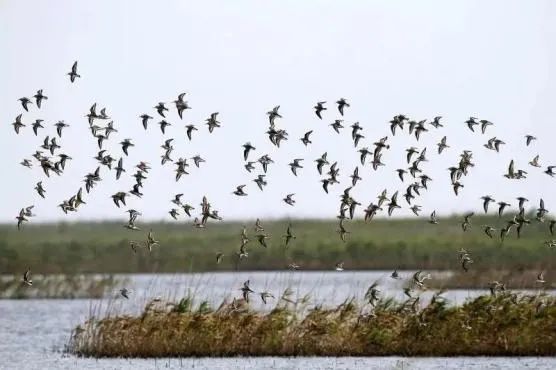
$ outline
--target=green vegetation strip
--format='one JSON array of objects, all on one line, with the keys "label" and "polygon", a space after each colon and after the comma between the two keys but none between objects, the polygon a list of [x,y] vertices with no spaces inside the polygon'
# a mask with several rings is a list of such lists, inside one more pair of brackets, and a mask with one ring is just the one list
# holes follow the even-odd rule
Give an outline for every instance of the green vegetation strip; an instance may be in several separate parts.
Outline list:
[{"label": "green vegetation strip", "polygon": [[194,309],[189,298],[175,304],[149,303],[140,317],[109,317],[99,320],[90,319],[86,324],[75,329],[68,349],[77,355],[97,357],[144,357],[235,356],[376,356],[381,355],[424,356],[552,356],[556,355],[556,298],[543,295],[521,295],[505,292],[496,296],[481,296],[458,307],[450,307],[439,297],[423,308],[416,308],[415,300],[402,303],[386,300],[379,301],[374,308],[368,305],[358,306],[353,299],[331,309],[319,307],[308,308],[282,300],[268,313],[251,311],[244,301],[223,304],[215,311],[205,301]]},{"label": "green vegetation strip", "polygon": [[[331,270],[338,261],[344,261],[346,269],[429,269],[456,270],[461,268],[457,252],[461,248],[468,249],[474,262],[472,270],[498,269],[503,270],[529,269],[534,270],[556,270],[555,250],[544,245],[544,241],[552,239],[547,224],[533,221],[523,229],[521,239],[517,237],[514,229],[501,244],[497,233],[492,240],[483,232],[481,225],[490,225],[498,229],[505,226],[506,218],[476,215],[472,219],[471,229],[464,233],[461,229],[462,215],[440,219],[439,225],[432,225],[422,218],[400,219],[377,219],[367,224],[360,220],[348,221],[344,225],[349,232],[345,243],[339,239],[337,220],[292,220],[292,231],[298,237],[285,248],[283,239],[289,220],[262,221],[266,232],[272,236],[267,241],[269,248],[263,248],[258,243],[253,228],[254,220],[243,222],[212,222],[204,229],[196,229],[184,222],[140,224],[141,231],[126,230],[122,225],[126,222],[27,225],[20,233],[14,225],[0,225],[0,273],[20,274],[30,266],[34,273],[67,273],[190,272],[239,270],[283,270],[293,261],[304,270]],[[128,244],[131,240],[144,242],[150,228],[161,243],[150,252],[141,247],[135,255]],[[249,256],[238,265],[235,253],[239,250],[241,229],[245,223],[250,241],[247,245]],[[224,254],[222,262],[216,265],[216,256],[219,252]]]}]

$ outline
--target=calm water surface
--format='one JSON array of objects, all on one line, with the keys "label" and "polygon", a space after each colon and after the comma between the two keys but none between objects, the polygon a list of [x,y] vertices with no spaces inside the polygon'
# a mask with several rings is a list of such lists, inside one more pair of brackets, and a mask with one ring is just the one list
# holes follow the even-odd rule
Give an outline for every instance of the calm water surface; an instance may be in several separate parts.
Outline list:
[{"label": "calm water surface", "polygon": [[[72,328],[86,320],[92,314],[131,312],[139,312],[149,299],[158,296],[164,299],[181,297],[191,291],[198,300],[206,299],[216,305],[226,297],[237,297],[243,281],[250,279],[252,288],[256,291],[268,291],[277,296],[289,285],[298,296],[311,295],[313,303],[336,304],[351,296],[361,298],[370,284],[375,280],[379,281],[383,296],[403,299],[402,287],[404,281],[395,281],[387,277],[390,272],[313,272],[293,273],[259,272],[255,273],[242,272],[236,273],[185,274],[175,275],[130,275],[125,285],[133,293],[129,300],[118,298],[117,289],[105,300],[0,300],[0,369],[148,369],[185,368],[208,369],[440,369],[556,369],[556,358],[403,358],[395,357],[347,358],[218,358],[137,360],[115,359],[82,359],[63,353]],[[447,291],[445,296],[454,303],[462,303],[467,299],[486,292],[484,291]],[[411,272],[402,273],[403,278],[411,276]],[[423,298],[430,296],[430,292],[424,292]]]}]

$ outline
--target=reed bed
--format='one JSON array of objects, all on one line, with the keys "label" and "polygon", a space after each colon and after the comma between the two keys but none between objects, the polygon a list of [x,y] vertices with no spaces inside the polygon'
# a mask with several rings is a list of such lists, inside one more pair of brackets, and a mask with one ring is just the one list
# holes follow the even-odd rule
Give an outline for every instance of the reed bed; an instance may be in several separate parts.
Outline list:
[{"label": "reed bed", "polygon": [[19,275],[11,276],[0,276],[0,299],[88,299],[103,298],[116,287],[125,283],[127,279],[121,278],[117,278],[112,275],[55,275],[37,276],[33,277],[34,282],[32,287],[22,283],[22,277]]},{"label": "reed bed", "polygon": [[225,301],[215,310],[206,301],[195,305],[189,296],[175,303],[150,301],[139,316],[110,316],[99,319],[92,318],[73,331],[68,350],[76,355],[95,357],[132,357],[145,358],[211,356],[380,356],[388,355],[419,356],[556,356],[556,299],[547,295],[520,295],[506,291],[493,296],[482,296],[458,306],[451,306],[438,294],[426,306],[416,298],[403,302],[397,302],[391,299],[381,299],[372,306],[349,299],[336,307],[310,306],[307,296],[295,302],[283,295],[269,311],[255,311],[243,300]]}]

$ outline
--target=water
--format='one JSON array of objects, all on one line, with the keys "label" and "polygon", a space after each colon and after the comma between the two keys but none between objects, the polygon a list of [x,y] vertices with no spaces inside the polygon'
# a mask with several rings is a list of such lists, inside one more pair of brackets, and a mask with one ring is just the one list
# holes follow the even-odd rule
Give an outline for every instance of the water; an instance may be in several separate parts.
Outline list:
[{"label": "water", "polygon": [[[207,299],[217,306],[225,296],[239,296],[239,288],[245,280],[250,279],[252,288],[257,291],[267,290],[277,296],[289,285],[300,296],[309,293],[315,303],[337,304],[352,295],[361,298],[371,282],[379,280],[383,296],[392,296],[403,300],[402,282],[389,279],[389,272],[299,272],[293,273],[259,272],[255,273],[242,272],[236,273],[162,275],[129,275],[125,286],[132,291],[131,299],[116,298],[118,289],[109,294],[115,299],[93,300],[0,300],[0,369],[148,369],[185,368],[208,369],[291,369],[299,368],[312,369],[452,369],[460,368],[495,369],[556,369],[556,358],[486,358],[482,357],[464,358],[410,358],[388,357],[356,358],[224,358],[168,359],[82,359],[63,353],[72,328],[86,320],[90,313],[108,309],[112,312],[138,312],[149,298],[159,296],[163,298],[181,297],[189,291],[199,298]],[[458,304],[485,291],[447,291],[445,297]],[[401,277],[407,277],[412,275],[406,271]],[[432,293],[424,292],[424,297]],[[263,305],[256,299],[256,304]]]}]

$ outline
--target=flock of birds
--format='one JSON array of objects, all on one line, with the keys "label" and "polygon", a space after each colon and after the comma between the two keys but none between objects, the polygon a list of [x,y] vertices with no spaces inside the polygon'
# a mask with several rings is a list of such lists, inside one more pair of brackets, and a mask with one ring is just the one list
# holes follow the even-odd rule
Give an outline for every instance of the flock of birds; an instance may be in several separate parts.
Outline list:
[{"label": "flock of birds", "polygon": [[[86,115],[92,137],[98,145],[97,168],[83,177],[84,187],[79,188],[71,197],[58,204],[63,213],[75,212],[85,203],[83,188],[88,195],[102,179],[100,171],[103,166],[114,172],[116,181],[130,169],[124,167],[124,159],[135,146],[131,139],[125,138],[120,143],[122,154],[118,160],[102,146],[118,131],[105,108],[98,109],[96,102]],[[371,222],[378,213],[385,210],[389,217],[402,207],[401,197],[416,216],[420,216],[421,206],[414,203],[432,180],[420,166],[427,161],[427,148],[419,149],[413,146],[404,151],[408,167],[395,170],[401,182],[408,184],[404,193],[383,191],[364,210],[364,222]],[[54,124],[56,135],[48,135],[30,159],[23,159],[20,165],[30,168],[37,164],[48,179],[52,173],[61,176],[72,157],[62,152],[58,141],[69,124],[60,121]],[[370,166],[375,171],[384,166],[381,155],[391,149],[386,136],[373,143],[373,148],[358,146],[365,137],[362,133],[363,127],[357,121],[350,126],[353,145],[358,150],[361,166]],[[182,212],[193,219],[194,228],[206,228],[210,220],[223,220],[218,212],[205,197],[201,199],[199,215],[191,216],[196,207],[182,201],[183,194],[176,194],[171,201],[174,206],[168,213],[176,221]],[[350,233],[346,227],[346,220],[354,218],[356,211],[362,204],[349,193],[362,179],[357,165],[350,176],[351,182],[340,196],[337,233],[343,242]],[[409,135],[414,135],[417,142],[424,133],[444,127],[441,115],[429,120],[414,120],[400,113],[389,122],[392,137],[406,130]],[[242,146],[245,171],[250,173],[260,166],[261,172],[252,180],[262,192],[267,184],[266,177],[273,160],[267,153],[253,160],[254,145],[248,142]],[[129,191],[120,191],[111,196],[116,207],[127,207],[126,200],[131,196],[142,198],[141,190],[151,168],[148,162],[142,161],[133,167],[135,183]],[[328,193],[330,187],[340,184],[338,162],[330,160],[326,151],[314,160],[324,192]],[[456,197],[464,186],[463,181],[474,166],[472,150],[463,150],[456,165],[449,168],[450,183]],[[526,215],[525,204],[530,200],[518,196],[518,210],[498,232],[501,242],[515,229],[519,239],[523,229],[532,222]],[[190,165],[187,158],[172,159],[174,138],[168,138],[162,145],[161,165],[174,164],[176,181],[187,175]],[[288,131],[278,128],[280,105],[267,112],[269,125],[266,133],[271,143],[277,147],[289,139]],[[139,116],[141,126],[146,130],[158,115],[158,125],[163,135],[171,124],[165,119],[170,110],[167,103],[159,102],[151,115],[146,113]],[[32,123],[24,123],[24,113],[18,115],[12,124],[16,134],[22,134],[29,124],[35,136],[39,136],[39,130],[45,129],[44,120],[38,119]],[[335,101],[338,116],[330,125],[338,135],[345,128],[343,117],[350,104],[345,98]],[[48,98],[41,89],[32,98],[19,98],[23,110],[28,113],[34,104],[39,111]],[[151,229],[143,242],[131,240],[129,244],[134,254],[142,247],[150,251],[159,244]],[[553,236],[556,220],[546,220],[548,211],[540,198],[535,218],[535,222],[547,222],[549,235]],[[238,263],[249,256],[247,245],[251,240],[244,225],[241,233],[239,250],[235,253]],[[493,122],[471,116],[465,123],[473,133],[477,128],[484,135]],[[504,175],[507,179],[518,180],[525,179],[528,173],[511,160]],[[404,291],[410,298],[413,287],[423,287],[430,275],[419,271],[413,275],[410,286]],[[255,237],[260,246],[267,248],[269,236],[258,218],[254,226]],[[16,218],[18,230],[35,215],[32,206],[22,207]],[[172,102],[180,119],[190,108],[183,92]],[[141,231],[136,222],[141,213],[134,209],[128,209],[129,218],[124,227],[132,231]],[[219,112],[214,112],[204,121],[210,134],[220,127]],[[463,249],[459,252],[459,261],[463,270],[467,271],[473,262],[470,252]],[[329,109],[326,101],[318,101],[314,107],[314,113],[320,121]],[[295,177],[304,168],[304,158],[295,158],[288,165]],[[483,147],[498,152],[506,142],[493,136]],[[284,246],[296,239],[291,222],[283,235]],[[465,215],[461,223],[463,233],[471,228],[474,212]],[[482,199],[483,211],[488,214],[490,204],[497,202],[491,195],[484,195]],[[374,283],[365,296],[373,303],[378,299],[378,288]],[[246,184],[239,184],[231,194],[240,197],[248,196]],[[450,148],[444,135],[437,144],[438,156]],[[48,191],[42,181],[37,181],[35,189],[40,197],[45,198]],[[76,61],[68,74],[72,84],[80,77]],[[495,238],[497,230],[491,225],[482,225],[486,237]],[[295,192],[284,195],[283,202],[290,206],[296,206]],[[503,217],[511,203],[498,201],[498,216]],[[191,141],[195,132],[199,130],[194,124],[185,125],[187,138]],[[253,292],[247,280],[241,289],[245,302]],[[306,146],[312,145],[310,129],[299,140]],[[542,168],[538,154],[528,163],[531,168]],[[492,294],[504,289],[504,285],[498,282],[491,282]],[[191,158],[196,168],[206,161],[199,154]],[[552,178],[556,175],[556,166],[547,166],[544,173]],[[33,285],[29,268],[23,275],[23,283]],[[530,146],[538,138],[526,134],[523,145]],[[435,226],[440,222],[433,210],[427,222]],[[260,295],[264,303],[273,295],[262,291]],[[556,248],[556,239],[545,241],[547,246]],[[334,268],[340,272],[344,269],[343,262],[338,262]],[[542,271],[536,280],[540,285],[545,283]],[[225,255],[218,252],[215,263],[220,263]],[[128,299],[129,291],[125,288],[121,290],[121,295]],[[292,263],[288,267],[296,271],[300,265]],[[390,276],[394,279],[401,279],[395,270]]]}]

